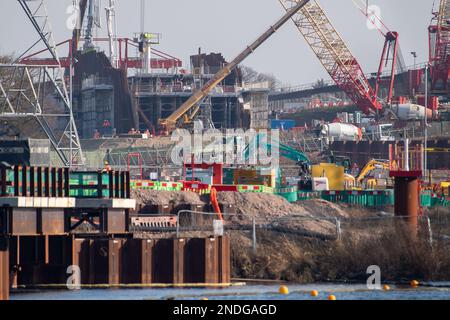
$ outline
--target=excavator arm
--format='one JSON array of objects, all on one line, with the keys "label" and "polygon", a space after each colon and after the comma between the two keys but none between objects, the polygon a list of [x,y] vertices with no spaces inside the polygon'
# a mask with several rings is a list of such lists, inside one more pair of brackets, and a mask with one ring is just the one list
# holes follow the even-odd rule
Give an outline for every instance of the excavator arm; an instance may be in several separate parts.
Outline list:
[{"label": "excavator arm", "polygon": [[372,159],[365,165],[356,178],[356,181],[358,185],[361,183],[370,172],[378,168],[381,168],[386,170],[390,170],[390,166],[389,161],[379,160]]},{"label": "excavator arm", "polygon": [[[282,144],[278,141],[272,140],[276,149],[277,147],[280,156],[294,161],[298,164],[306,166],[309,166],[311,162],[307,155],[300,151],[289,146]],[[255,147],[261,143],[261,134],[257,134],[252,142],[247,145],[244,151],[245,160],[249,160],[250,146],[252,143]],[[268,152],[272,153],[272,149],[273,145],[266,140],[266,147]]]},{"label": "excavator arm", "polygon": [[160,120],[160,124],[164,131],[170,132],[176,129],[178,122],[183,118],[187,121],[192,120],[199,109],[199,105],[203,99],[207,97],[210,92],[221,82],[244,60],[250,55],[269,38],[280,28],[304,7],[311,0],[299,0],[291,7],[287,11],[285,15],[266,31],[254,42],[245,49],[239,55],[216,74],[202,88],[196,92],[172,114],[168,118]]}]

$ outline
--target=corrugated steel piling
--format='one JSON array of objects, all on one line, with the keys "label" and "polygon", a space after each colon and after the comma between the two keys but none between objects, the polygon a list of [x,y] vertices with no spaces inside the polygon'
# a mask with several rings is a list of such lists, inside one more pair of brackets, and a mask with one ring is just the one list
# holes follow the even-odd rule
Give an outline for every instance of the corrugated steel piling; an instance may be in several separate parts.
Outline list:
[{"label": "corrugated steel piling", "polygon": [[[230,281],[230,250],[228,237],[198,238],[185,238],[137,239],[135,234],[129,232],[129,210],[133,210],[135,203],[130,197],[130,178],[128,172],[70,172],[66,169],[55,168],[15,166],[10,168],[0,166],[0,299],[9,299],[9,287],[24,287],[56,286],[66,288],[74,267],[78,267],[80,272],[80,286],[110,286],[115,287],[123,285],[183,285],[187,283],[204,284],[218,284]],[[200,211],[200,206],[190,207]]]},{"label": "corrugated steel piling", "polygon": [[9,298],[10,277],[9,266],[9,257],[8,238],[0,236],[0,300],[8,300]]}]

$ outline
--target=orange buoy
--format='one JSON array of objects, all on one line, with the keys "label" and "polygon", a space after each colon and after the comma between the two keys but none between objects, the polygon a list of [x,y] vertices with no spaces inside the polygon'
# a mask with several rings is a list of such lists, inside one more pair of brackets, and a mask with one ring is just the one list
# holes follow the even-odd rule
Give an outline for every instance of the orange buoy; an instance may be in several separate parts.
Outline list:
[{"label": "orange buoy", "polygon": [[289,293],[288,287],[285,286],[281,286],[279,289],[279,293],[283,295],[288,295]]},{"label": "orange buoy", "polygon": [[415,287],[414,288],[418,287],[420,283],[418,283],[420,282],[416,280],[412,280],[410,283],[411,287]]}]

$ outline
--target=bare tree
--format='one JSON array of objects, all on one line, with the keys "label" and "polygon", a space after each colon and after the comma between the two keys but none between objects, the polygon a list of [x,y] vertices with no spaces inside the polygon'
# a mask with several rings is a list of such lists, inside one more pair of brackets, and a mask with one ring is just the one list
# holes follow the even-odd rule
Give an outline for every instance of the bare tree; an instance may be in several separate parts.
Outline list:
[{"label": "bare tree", "polygon": [[313,87],[315,89],[317,89],[325,87],[325,82],[323,78],[318,80],[317,80]]},{"label": "bare tree", "polygon": [[240,67],[242,74],[244,83],[245,82],[250,84],[255,83],[267,82],[270,90],[274,90],[279,86],[280,82],[273,74],[259,73],[257,71],[250,67],[246,66],[242,66]]}]

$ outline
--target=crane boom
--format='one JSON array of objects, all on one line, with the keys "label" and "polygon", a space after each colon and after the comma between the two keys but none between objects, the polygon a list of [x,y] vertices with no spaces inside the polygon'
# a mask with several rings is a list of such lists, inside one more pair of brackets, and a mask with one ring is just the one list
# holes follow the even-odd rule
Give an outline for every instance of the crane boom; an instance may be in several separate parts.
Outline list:
[{"label": "crane boom", "polygon": [[[367,114],[377,112],[381,110],[382,106],[364,74],[361,67],[318,3],[314,0],[303,7],[292,19],[298,29],[312,49],[331,77],[336,83],[359,108]],[[289,10],[298,3],[298,0],[279,0],[285,9]]]},{"label": "crane boom", "polygon": [[172,114],[168,118],[160,120],[160,124],[168,131],[171,131],[175,129],[177,122],[191,110],[197,110],[196,105],[202,101],[211,91],[215,87],[229,75],[235,67],[248,57],[251,54],[280,28],[307,4],[311,0],[299,0],[292,7],[288,9],[285,15],[266,31],[254,42],[244,50],[233,60],[217,73],[200,89],[196,92]]},{"label": "crane boom", "polygon": [[376,169],[390,170],[391,166],[389,161],[385,160],[380,160],[372,159],[366,164],[360,172],[355,179],[358,184],[362,184],[361,183],[370,172]]},{"label": "crane boom", "polygon": [[450,67],[450,1],[446,0],[440,0],[439,10],[434,19],[435,24],[429,27],[430,47],[430,62],[431,66],[432,88],[433,91],[442,91],[446,92],[448,82]]}]

